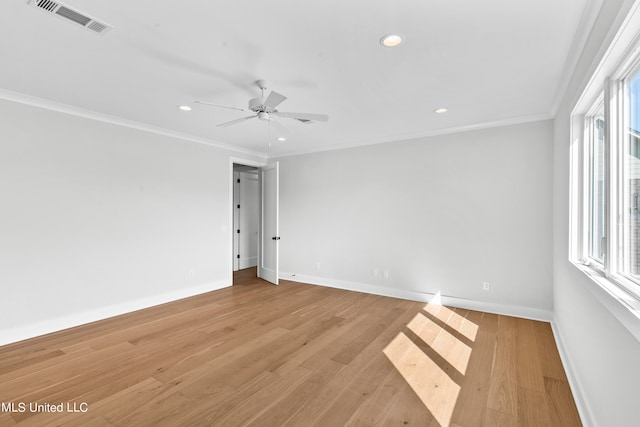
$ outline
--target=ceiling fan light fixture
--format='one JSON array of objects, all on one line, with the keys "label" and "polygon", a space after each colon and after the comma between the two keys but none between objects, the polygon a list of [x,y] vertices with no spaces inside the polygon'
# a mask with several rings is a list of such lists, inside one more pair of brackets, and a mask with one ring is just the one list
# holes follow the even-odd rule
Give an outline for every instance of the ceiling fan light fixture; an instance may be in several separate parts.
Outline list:
[{"label": "ceiling fan light fixture", "polygon": [[446,108],[438,108],[434,110],[434,113],[438,114],[442,114],[447,112],[449,110]]},{"label": "ceiling fan light fixture", "polygon": [[179,108],[178,109],[182,110],[183,111],[190,111],[193,109],[189,106],[185,105],[181,105],[177,107]]},{"label": "ceiling fan light fixture", "polygon": [[284,142],[286,141],[286,138],[284,137],[279,137],[278,136],[277,141]]},{"label": "ceiling fan light fixture", "polygon": [[399,34],[389,33],[383,36],[380,40],[380,44],[385,47],[394,47],[400,45],[403,41],[403,36]]}]

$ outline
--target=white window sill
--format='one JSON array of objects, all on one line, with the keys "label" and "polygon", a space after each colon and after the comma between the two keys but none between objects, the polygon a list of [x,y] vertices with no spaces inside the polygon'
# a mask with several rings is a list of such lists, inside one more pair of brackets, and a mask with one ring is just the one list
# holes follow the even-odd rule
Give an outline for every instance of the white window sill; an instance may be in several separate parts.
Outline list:
[{"label": "white window sill", "polygon": [[604,276],[603,273],[587,265],[571,261],[578,269],[588,276],[590,285],[588,289],[601,304],[640,342],[640,300],[628,293],[612,280]]}]

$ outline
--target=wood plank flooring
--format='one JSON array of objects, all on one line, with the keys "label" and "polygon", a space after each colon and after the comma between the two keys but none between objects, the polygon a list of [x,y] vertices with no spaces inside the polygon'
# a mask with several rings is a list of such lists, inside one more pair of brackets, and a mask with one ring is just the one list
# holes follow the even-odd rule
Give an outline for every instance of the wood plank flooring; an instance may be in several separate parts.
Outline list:
[{"label": "wood plank flooring", "polygon": [[236,273],[232,287],[18,343],[0,347],[0,426],[26,425],[141,426],[455,426],[577,426],[581,424],[549,324],[515,318],[284,281],[277,287],[255,278],[255,268]]}]

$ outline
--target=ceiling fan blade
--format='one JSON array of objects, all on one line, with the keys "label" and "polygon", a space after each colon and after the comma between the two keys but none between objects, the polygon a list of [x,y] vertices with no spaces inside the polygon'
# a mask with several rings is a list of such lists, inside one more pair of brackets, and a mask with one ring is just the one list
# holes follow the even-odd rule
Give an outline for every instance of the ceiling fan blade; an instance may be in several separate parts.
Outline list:
[{"label": "ceiling fan blade", "polygon": [[196,103],[204,105],[217,107],[231,109],[242,111],[247,111],[247,110],[242,108],[230,106],[220,105],[207,102],[203,101],[193,101]]},{"label": "ceiling fan blade", "polygon": [[242,122],[247,120],[252,119],[257,117],[257,115],[251,115],[253,116],[249,116],[234,120],[217,125],[217,127],[225,127]]},{"label": "ceiling fan blade", "polygon": [[268,96],[264,103],[265,107],[269,108],[270,109],[274,109],[280,104],[287,99],[287,97],[276,92],[272,91]]},{"label": "ceiling fan blade", "polygon": [[287,112],[283,112],[277,111],[279,112],[272,113],[278,116],[283,117],[294,119],[305,122],[306,121],[322,121],[326,122],[330,118],[325,114],[300,113]]}]

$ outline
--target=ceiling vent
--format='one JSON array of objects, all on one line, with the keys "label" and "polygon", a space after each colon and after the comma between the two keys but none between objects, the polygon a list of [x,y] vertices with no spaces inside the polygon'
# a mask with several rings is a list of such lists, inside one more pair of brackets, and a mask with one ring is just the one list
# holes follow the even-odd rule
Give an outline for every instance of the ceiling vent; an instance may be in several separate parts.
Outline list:
[{"label": "ceiling vent", "polygon": [[29,0],[28,4],[44,11],[80,25],[86,29],[99,34],[103,34],[109,31],[112,27],[105,23],[101,22],[58,1],[46,0]]}]

